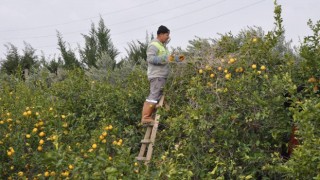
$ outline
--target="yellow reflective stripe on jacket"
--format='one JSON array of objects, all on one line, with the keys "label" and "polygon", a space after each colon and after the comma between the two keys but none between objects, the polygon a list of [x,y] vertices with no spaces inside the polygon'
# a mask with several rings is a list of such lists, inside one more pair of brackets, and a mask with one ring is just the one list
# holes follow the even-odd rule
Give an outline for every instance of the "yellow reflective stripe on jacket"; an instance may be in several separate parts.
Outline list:
[{"label": "yellow reflective stripe on jacket", "polygon": [[158,51],[158,55],[157,53],[158,56],[169,55],[169,51],[161,44],[158,42],[152,42],[151,44],[157,47]]}]

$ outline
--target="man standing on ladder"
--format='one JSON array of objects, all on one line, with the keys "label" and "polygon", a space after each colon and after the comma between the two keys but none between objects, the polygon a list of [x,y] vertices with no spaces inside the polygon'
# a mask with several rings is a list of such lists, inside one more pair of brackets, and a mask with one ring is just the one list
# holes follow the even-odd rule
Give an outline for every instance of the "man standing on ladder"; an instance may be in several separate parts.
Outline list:
[{"label": "man standing on ladder", "polygon": [[150,83],[150,90],[149,95],[144,103],[142,113],[141,124],[150,123],[154,121],[152,114],[155,109],[156,105],[160,99],[163,93],[163,89],[165,85],[169,72],[169,62],[180,62],[184,60],[184,56],[175,56],[170,54],[166,46],[170,40],[170,30],[165,26],[161,25],[157,31],[157,38],[153,39],[148,46],[147,51],[147,56],[148,68],[147,73],[148,79]]}]

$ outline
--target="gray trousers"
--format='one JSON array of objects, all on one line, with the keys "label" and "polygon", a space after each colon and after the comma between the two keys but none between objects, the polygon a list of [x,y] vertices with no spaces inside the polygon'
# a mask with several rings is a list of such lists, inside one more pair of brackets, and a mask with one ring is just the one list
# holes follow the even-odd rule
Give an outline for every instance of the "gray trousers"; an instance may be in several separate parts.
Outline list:
[{"label": "gray trousers", "polygon": [[146,100],[148,102],[154,103],[158,103],[163,93],[163,90],[166,82],[166,78],[162,78],[159,77],[155,78],[149,79],[150,85],[150,91],[149,95]]}]

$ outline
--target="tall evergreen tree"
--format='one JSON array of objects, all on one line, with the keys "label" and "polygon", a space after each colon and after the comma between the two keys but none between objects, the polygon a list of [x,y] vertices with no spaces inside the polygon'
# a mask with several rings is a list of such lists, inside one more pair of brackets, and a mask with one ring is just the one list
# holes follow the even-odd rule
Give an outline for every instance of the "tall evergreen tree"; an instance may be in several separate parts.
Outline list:
[{"label": "tall evergreen tree", "polygon": [[[98,68],[97,66],[97,62],[100,58],[100,60],[104,60],[106,55],[110,56],[111,60],[115,62],[116,62],[116,57],[119,53],[117,49],[114,46],[111,39],[110,34],[110,30],[106,27],[102,18],[100,18],[99,25],[97,29],[96,30],[95,26],[92,22],[91,29],[88,35],[83,35],[83,36],[85,40],[85,47],[82,49],[80,49],[80,53],[82,60],[82,62],[90,68],[90,67],[94,67]],[[114,64],[116,63],[111,63]]]},{"label": "tall evergreen tree", "polygon": [[98,41],[98,53],[100,56],[104,53],[106,53],[110,56],[112,60],[116,61],[116,57],[119,53],[117,49],[114,46],[111,39],[110,34],[110,29],[109,29],[105,26],[104,21],[102,18],[100,18],[99,25],[97,29],[96,37]]},{"label": "tall evergreen tree", "polygon": [[58,32],[57,31],[58,43],[59,48],[64,64],[63,66],[67,69],[71,69],[75,68],[80,67],[80,63],[77,59],[74,52],[69,48],[70,49],[67,49],[66,44],[66,42],[62,39],[62,35]]},{"label": "tall evergreen tree", "polygon": [[[63,64],[61,58],[62,57],[58,57],[58,59],[57,61],[55,57],[51,58],[49,57],[47,58],[43,55],[42,54],[41,60],[41,64],[50,71],[50,72],[55,74],[58,75],[58,68],[62,66]],[[50,60],[47,60],[48,59]]]},{"label": "tall evergreen tree", "polygon": [[19,55],[17,47],[10,43],[9,43],[4,46],[7,48],[7,51],[5,59],[1,62],[1,72],[4,72],[8,74],[13,74],[17,71],[20,61],[20,55]]},{"label": "tall evergreen tree", "polygon": [[126,58],[128,62],[132,65],[139,65],[146,61],[147,55],[146,53],[148,45],[150,42],[154,37],[151,33],[151,39],[148,34],[147,32],[145,42],[142,42],[138,40],[136,41],[137,42],[133,41],[129,43],[128,44],[128,50],[126,47],[127,56]]},{"label": "tall evergreen tree", "polygon": [[[36,54],[35,55],[36,50],[29,44],[25,42],[24,43],[25,47],[22,51],[24,52],[21,56],[19,53],[17,47],[12,44],[9,43],[5,45],[7,49],[6,59],[2,61],[1,66],[1,71],[6,73],[9,74],[13,74],[18,72],[24,74],[25,71],[28,71],[34,67],[38,64],[38,58]],[[23,78],[25,78],[24,75]]]},{"label": "tall evergreen tree", "polygon": [[89,31],[89,35],[83,35],[83,36],[85,40],[85,47],[82,49],[80,49],[80,55],[83,63],[89,67],[96,67],[96,63],[97,59],[96,55],[97,49],[97,41],[95,35],[96,33],[95,26],[92,22],[90,33]]},{"label": "tall evergreen tree", "polygon": [[38,59],[37,55],[35,55],[36,50],[29,44],[25,42],[24,43],[25,47],[23,51],[23,55],[21,57],[21,66],[23,70],[26,69],[30,70],[32,67],[38,63]]}]

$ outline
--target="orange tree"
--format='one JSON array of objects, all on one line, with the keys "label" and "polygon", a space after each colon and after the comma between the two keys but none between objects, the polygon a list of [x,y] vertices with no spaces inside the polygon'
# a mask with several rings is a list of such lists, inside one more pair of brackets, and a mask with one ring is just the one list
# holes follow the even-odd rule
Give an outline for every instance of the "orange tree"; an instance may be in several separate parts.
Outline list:
[{"label": "orange tree", "polygon": [[276,6],[275,11],[276,26],[275,30],[264,34],[260,29],[250,29],[242,32],[238,35],[226,34],[211,43],[202,39],[192,41],[186,53],[188,63],[174,67],[173,75],[166,90],[167,101],[170,107],[162,111],[166,128],[160,133],[158,142],[164,147],[156,149],[156,154],[162,154],[155,163],[155,167],[161,166],[158,176],[162,178],[171,177],[227,179],[240,178],[247,179],[268,178],[273,179],[285,176],[284,172],[268,170],[267,165],[282,163],[282,159],[276,160],[272,157],[279,157],[287,150],[283,149],[286,145],[292,122],[289,111],[283,105],[286,100],[284,93],[295,93],[296,87],[291,77],[293,63],[296,58],[284,41],[280,14],[281,10],[280,6]]},{"label": "orange tree", "polygon": [[139,165],[135,162],[132,150],[132,141],[139,136],[131,137],[136,131],[136,124],[139,114],[135,113],[141,108],[137,103],[142,105],[143,99],[141,92],[147,91],[143,87],[141,70],[131,71],[119,79],[114,76],[103,82],[90,78],[81,70],[75,70],[64,73],[61,77],[52,79],[46,71],[40,72],[24,81],[17,79],[13,76],[2,76],[0,94],[0,151],[1,155],[0,160],[0,179],[14,179],[22,177],[41,179],[48,178],[54,179],[61,178],[73,178],[118,179],[124,176],[133,179],[137,178]]},{"label": "orange tree", "polygon": [[285,163],[269,168],[277,171],[286,172],[286,177],[292,179],[320,179],[319,167],[320,159],[319,148],[320,144],[319,127],[320,123],[319,114],[320,107],[319,94],[320,79],[319,74],[319,62],[320,54],[319,39],[320,21],[313,24],[311,20],[307,23],[313,32],[313,35],[305,37],[304,41],[301,45],[300,50],[300,54],[302,58],[295,66],[294,81],[300,84],[304,88],[299,92],[290,97],[292,104],[290,108],[294,122],[298,130],[296,134],[299,144],[294,150],[290,159]]}]

